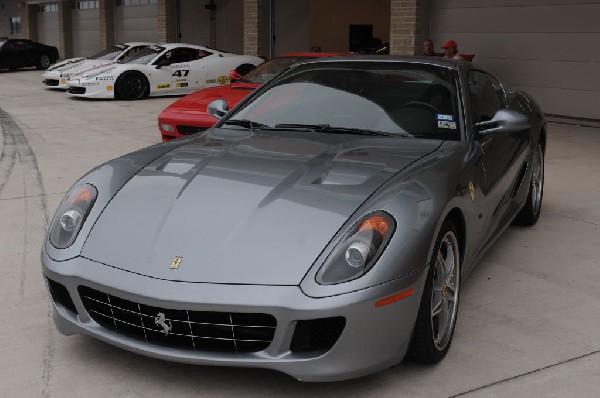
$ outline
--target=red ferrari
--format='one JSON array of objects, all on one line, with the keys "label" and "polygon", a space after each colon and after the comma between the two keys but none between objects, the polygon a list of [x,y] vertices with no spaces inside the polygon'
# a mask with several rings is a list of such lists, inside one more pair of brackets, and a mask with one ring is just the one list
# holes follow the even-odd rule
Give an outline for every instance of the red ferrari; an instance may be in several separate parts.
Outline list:
[{"label": "red ferrari", "polygon": [[203,131],[213,126],[218,120],[207,113],[207,105],[217,99],[225,99],[229,110],[256,88],[276,75],[293,63],[306,59],[346,55],[350,53],[316,52],[308,52],[306,53],[289,53],[271,59],[260,65],[234,82],[224,86],[209,88],[200,90],[183,97],[169,106],[159,114],[158,123],[163,141],[167,141]]}]

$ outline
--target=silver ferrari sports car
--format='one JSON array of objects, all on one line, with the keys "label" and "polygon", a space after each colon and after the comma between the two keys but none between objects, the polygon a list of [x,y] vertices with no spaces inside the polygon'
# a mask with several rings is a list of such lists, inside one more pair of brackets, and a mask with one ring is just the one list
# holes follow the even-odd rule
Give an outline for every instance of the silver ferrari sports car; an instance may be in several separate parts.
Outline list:
[{"label": "silver ferrari sports car", "polygon": [[70,189],[52,220],[42,252],[42,268],[55,309],[54,322],[63,334],[82,333],[142,355],[193,364],[272,368],[304,381],[333,381],[362,376],[393,366],[405,357],[428,364],[442,360],[450,348],[458,312],[461,283],[477,261],[511,223],[534,224],[540,215],[543,189],[547,122],[533,99],[522,92],[508,90],[496,77],[474,64],[463,61],[414,57],[366,57],[358,56],[308,61],[291,66],[226,113],[218,98],[208,109],[221,118],[214,128],[198,135],[153,146],[105,163],[89,172]]}]

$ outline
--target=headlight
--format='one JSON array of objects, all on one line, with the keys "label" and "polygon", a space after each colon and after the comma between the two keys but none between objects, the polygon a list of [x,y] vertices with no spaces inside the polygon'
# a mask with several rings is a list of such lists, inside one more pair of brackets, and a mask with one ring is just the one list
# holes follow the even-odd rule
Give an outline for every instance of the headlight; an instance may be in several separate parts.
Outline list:
[{"label": "headlight", "polygon": [[61,204],[50,225],[49,239],[51,244],[60,250],[68,247],[73,243],[79,232],[96,198],[97,194],[97,189],[88,183],[77,188],[66,197]]},{"label": "headlight", "polygon": [[316,276],[317,283],[327,285],[341,283],[358,278],[366,273],[375,263],[382,253],[394,232],[396,225],[394,220],[389,214],[382,211],[377,211],[366,216],[353,225],[328,257]]},{"label": "headlight", "polygon": [[160,125],[160,129],[166,132],[174,132],[174,127],[172,125],[161,123]]}]

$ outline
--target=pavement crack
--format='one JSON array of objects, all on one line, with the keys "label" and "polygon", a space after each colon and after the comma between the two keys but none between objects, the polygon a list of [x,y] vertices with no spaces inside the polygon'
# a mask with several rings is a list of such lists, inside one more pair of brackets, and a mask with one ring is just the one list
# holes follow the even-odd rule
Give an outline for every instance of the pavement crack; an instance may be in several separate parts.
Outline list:
[{"label": "pavement crack", "polygon": [[[0,155],[0,194],[4,189],[15,168],[17,161],[23,173],[23,198],[32,197],[36,203],[32,207],[28,200],[24,198],[24,217],[23,250],[24,254],[21,261],[19,295],[22,300],[25,296],[25,289],[27,273],[27,254],[29,250],[29,238],[28,234],[33,220],[31,212],[38,205],[41,212],[43,234],[46,233],[49,217],[46,195],[42,177],[38,165],[36,156],[25,134],[12,117],[0,107],[0,127],[2,131],[2,151]],[[50,397],[50,383],[54,365],[54,332],[51,305],[49,305],[46,339],[46,347],[44,351],[42,370],[43,385],[42,390],[42,397]]]},{"label": "pavement crack", "polygon": [[595,351],[562,361],[536,369],[520,374],[500,380],[478,387],[453,395],[449,396],[449,398],[461,397],[475,392],[484,390],[490,387],[521,378],[530,375],[565,364],[598,354],[600,353],[600,350],[595,350]]},{"label": "pavement crack", "polygon": [[600,228],[600,224],[586,220],[571,216],[567,215],[563,213],[554,213],[557,215],[561,217],[569,219],[575,221],[577,221],[592,225]]},{"label": "pavement crack", "polygon": [[12,132],[16,126],[13,120],[0,108],[0,128],[2,131],[2,150],[0,154],[0,193],[2,192],[15,166],[17,155],[15,138]]}]

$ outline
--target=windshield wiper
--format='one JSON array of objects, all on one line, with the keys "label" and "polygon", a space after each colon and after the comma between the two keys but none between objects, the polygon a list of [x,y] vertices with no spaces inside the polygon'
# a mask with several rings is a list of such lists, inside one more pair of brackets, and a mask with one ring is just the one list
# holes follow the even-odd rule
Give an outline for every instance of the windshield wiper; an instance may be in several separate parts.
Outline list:
[{"label": "windshield wiper", "polygon": [[403,136],[408,137],[411,135],[404,133],[391,133],[366,129],[331,126],[328,124],[276,124],[274,128],[291,129],[301,129],[307,131],[311,131],[336,134],[336,133],[345,134],[366,135],[373,136]]},{"label": "windshield wiper", "polygon": [[265,124],[260,123],[256,122],[246,119],[230,119],[225,121],[223,124],[226,125],[233,125],[240,126],[245,128],[254,129],[270,129],[271,127]]}]

